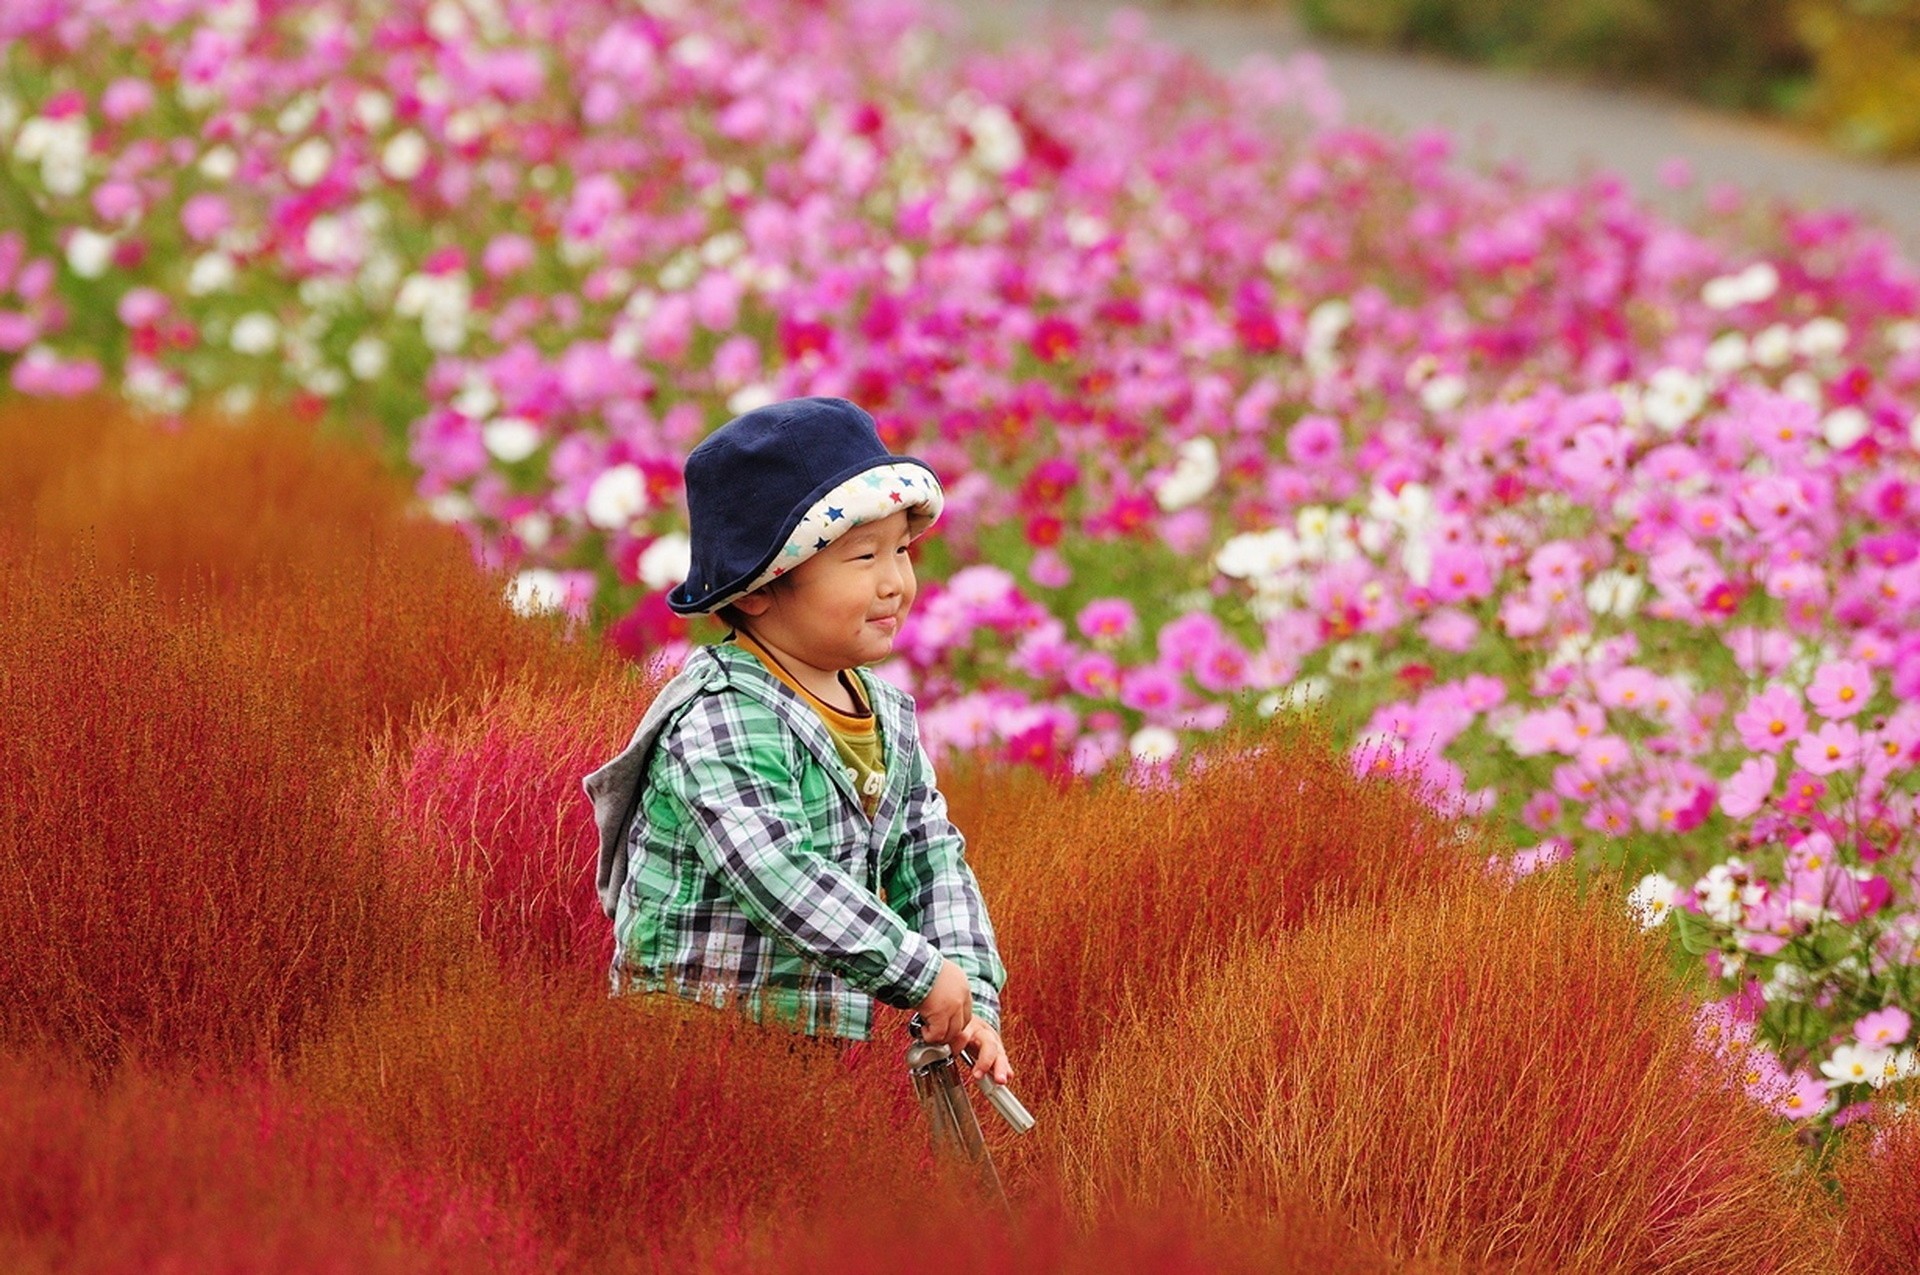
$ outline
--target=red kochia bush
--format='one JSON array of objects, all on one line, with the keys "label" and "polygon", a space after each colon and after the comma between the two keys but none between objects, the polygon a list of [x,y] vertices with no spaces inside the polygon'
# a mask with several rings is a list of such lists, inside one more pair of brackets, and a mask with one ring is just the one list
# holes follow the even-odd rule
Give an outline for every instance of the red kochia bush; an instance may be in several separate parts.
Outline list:
[{"label": "red kochia bush", "polygon": [[162,606],[149,589],[82,575],[63,580],[28,562],[0,566],[0,737],[0,931],[0,1031],[6,1039],[56,1039],[103,1063],[127,1052],[229,1065],[273,1056],[353,996],[419,960],[425,936],[412,894],[394,879],[379,812],[352,781],[346,756],[308,730],[305,706],[265,673],[256,653],[200,616]]},{"label": "red kochia bush", "polygon": [[0,540],[36,557],[53,576],[84,568],[106,579],[147,578],[163,606],[262,639],[259,675],[302,704],[309,733],[355,745],[426,704],[512,676],[538,676],[560,685],[594,679],[611,660],[593,644],[558,640],[557,624],[516,617],[502,602],[502,580],[477,568],[462,534],[416,515],[406,485],[365,449],[319,436],[306,426],[267,419],[195,420],[166,431],[110,402],[53,405],[10,403],[0,408],[0,449],[9,459],[0,487]]},{"label": "red kochia bush", "polygon": [[522,680],[477,697],[479,705],[459,714],[450,704],[418,726],[408,745],[383,759],[409,852],[445,872],[477,882],[480,936],[508,963],[531,962],[598,976],[608,968],[612,934],[594,888],[598,838],[580,778],[620,748],[658,686],[629,669],[610,669],[593,683],[560,687]]},{"label": "red kochia bush", "polygon": [[[1841,1245],[1849,1270],[1859,1275],[1909,1275],[1920,1268],[1920,1114],[1911,1112],[1849,1129],[1833,1164],[1833,1174],[1845,1208]],[[1887,1095],[1911,1103],[1915,1093]]]},{"label": "red kochia bush", "polygon": [[1184,1189],[1250,1214],[1303,1188],[1398,1254],[1543,1271],[1832,1271],[1831,1244],[1790,1132],[1732,1086],[1696,1044],[1691,1010],[1667,971],[1662,944],[1639,933],[1609,888],[1583,899],[1567,876],[1508,885],[1487,877],[1454,876],[1420,895],[1323,915],[1289,936],[1249,943],[1214,976],[1144,1011],[1068,1087],[1062,1106],[1083,1111],[1083,1124],[1058,1152],[1065,1184],[1087,1206],[1114,1196],[1148,1202]]},{"label": "red kochia bush", "polygon": [[854,1208],[852,1199],[821,1215],[786,1215],[743,1237],[725,1237],[684,1268],[702,1275],[757,1275],[768,1270],[797,1275],[888,1275],[934,1264],[951,1271],[1063,1275],[1416,1275],[1460,1267],[1431,1267],[1397,1261],[1322,1209],[1298,1201],[1278,1203],[1259,1221],[1228,1219],[1190,1202],[1170,1200],[1120,1213],[1088,1226],[1057,1206],[1023,1201],[1008,1215],[954,1193],[931,1202],[907,1201],[878,1190]]},{"label": "red kochia bush", "polygon": [[745,1233],[760,1215],[828,1216],[847,1203],[862,1208],[874,1198],[930,1199],[927,1138],[905,1084],[898,1045],[861,1047],[850,1060],[834,1047],[664,996],[606,997],[604,981],[572,974],[543,983],[524,972],[506,979],[479,964],[442,989],[423,982],[384,998],[343,1022],[301,1057],[294,1077],[316,1099],[359,1112],[368,1129],[447,1181],[492,1195],[534,1217],[545,1239],[578,1254],[586,1270],[628,1269],[658,1259],[674,1270],[693,1244]]},{"label": "red kochia bush", "polygon": [[1031,1084],[1045,1089],[1063,1065],[1097,1045],[1122,1013],[1183,996],[1190,982],[1240,937],[1276,934],[1330,903],[1400,897],[1464,862],[1453,828],[1430,815],[1400,788],[1357,776],[1315,726],[1278,724],[1256,738],[1217,747],[1174,786],[1138,787],[1115,781],[1058,783],[1029,772],[955,769],[945,786],[982,882],[1011,975],[1007,998],[1009,1035]]},{"label": "red kochia bush", "polygon": [[470,1192],[450,1191],[426,1173],[406,1169],[339,1119],[306,1112],[283,1090],[267,1086],[208,1088],[129,1066],[102,1089],[45,1057],[0,1054],[0,1270],[113,1274],[158,1271],[519,1272],[553,1268],[524,1223]]}]

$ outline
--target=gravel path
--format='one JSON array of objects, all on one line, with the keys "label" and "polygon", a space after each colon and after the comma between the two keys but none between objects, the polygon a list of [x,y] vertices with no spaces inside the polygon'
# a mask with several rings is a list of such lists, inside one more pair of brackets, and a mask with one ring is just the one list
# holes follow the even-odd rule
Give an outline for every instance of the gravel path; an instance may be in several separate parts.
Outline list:
[{"label": "gravel path", "polygon": [[[1326,60],[1329,79],[1346,99],[1348,118],[1396,130],[1425,125],[1445,126],[1461,139],[1464,153],[1485,164],[1514,158],[1542,178],[1559,179],[1602,168],[1621,174],[1636,190],[1659,202],[1673,199],[1657,179],[1662,162],[1677,156],[1689,161],[1702,184],[1726,181],[1803,204],[1849,206],[1892,231],[1910,258],[1920,259],[1920,163],[1878,164],[1838,154],[1783,129],[1650,93],[1589,86],[1549,77],[1478,69],[1435,60],[1332,44],[1311,38],[1287,12],[1183,7],[1146,9],[1156,34],[1226,68],[1254,52],[1280,57],[1311,51]],[[946,0],[970,34],[993,43],[1017,39],[1035,24],[1059,22],[1097,31],[1122,4],[1115,0]]]}]

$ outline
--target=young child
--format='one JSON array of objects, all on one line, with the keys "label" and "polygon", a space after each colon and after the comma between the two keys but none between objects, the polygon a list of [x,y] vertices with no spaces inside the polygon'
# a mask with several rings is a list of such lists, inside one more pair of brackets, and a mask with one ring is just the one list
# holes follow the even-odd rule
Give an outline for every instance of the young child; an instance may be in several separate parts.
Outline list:
[{"label": "young child", "polygon": [[874,1000],[922,1013],[928,1042],[976,1050],[973,1074],[1005,1084],[1012,1073],[998,1033],[998,994],[1005,976],[983,900],[918,735],[912,699],[863,668],[888,656],[917,588],[908,545],[940,515],[943,490],[924,463],[887,452],[868,413],[840,398],[807,398],[771,404],[733,420],[695,447],[684,466],[693,559],[689,578],[667,597],[677,614],[716,613],[734,629],[725,642],[697,649],[649,707],[625,751],[584,779],[600,832],[598,890],[615,930],[614,991],[665,992],[743,1011],[817,1036],[866,1039]]}]

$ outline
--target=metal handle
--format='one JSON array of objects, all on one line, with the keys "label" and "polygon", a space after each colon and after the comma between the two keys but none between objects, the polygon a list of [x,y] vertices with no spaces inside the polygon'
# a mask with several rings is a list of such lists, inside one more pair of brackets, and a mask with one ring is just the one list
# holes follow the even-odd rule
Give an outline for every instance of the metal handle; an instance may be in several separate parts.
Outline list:
[{"label": "metal handle", "polygon": [[[1023,1134],[1032,1130],[1036,1123],[1035,1119],[1008,1087],[997,1084],[990,1076],[981,1076],[976,1083],[995,1110],[1015,1132]],[[909,1021],[908,1030],[917,1044],[908,1050],[908,1068],[918,1077],[922,1068],[937,1064],[936,1058],[951,1060],[951,1050],[945,1045],[927,1045],[922,1039],[925,1026],[924,1017],[916,1012]],[[970,1047],[962,1052],[961,1058],[969,1069],[977,1062],[975,1051]],[[953,1083],[959,1083],[957,1073]]]}]

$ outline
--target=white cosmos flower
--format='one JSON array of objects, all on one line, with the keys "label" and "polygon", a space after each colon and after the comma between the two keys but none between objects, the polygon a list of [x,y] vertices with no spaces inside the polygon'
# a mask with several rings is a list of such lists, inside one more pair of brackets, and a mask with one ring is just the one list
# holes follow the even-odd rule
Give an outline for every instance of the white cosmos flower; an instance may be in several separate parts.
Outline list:
[{"label": "white cosmos flower", "polygon": [[1648,422],[1666,433],[1676,432],[1697,416],[1706,402],[1707,388],[1703,378],[1679,368],[1667,367],[1656,371],[1650,379],[1642,403],[1642,410]]},{"label": "white cosmos flower", "polygon": [[1740,371],[1748,365],[1751,353],[1748,339],[1743,333],[1734,331],[1722,334],[1709,344],[1703,356],[1703,364],[1709,372],[1723,376]]},{"label": "white cosmos flower", "polygon": [[363,129],[373,133],[383,129],[393,120],[393,103],[387,95],[374,89],[364,89],[355,96],[353,107],[355,117]]},{"label": "white cosmos flower", "polygon": [[267,312],[255,310],[242,315],[234,323],[229,336],[229,344],[236,352],[246,355],[261,356],[270,353],[279,345],[281,332],[279,322]]},{"label": "white cosmos flower", "polygon": [[1894,350],[1904,353],[1920,349],[1920,321],[1904,319],[1890,325],[1887,330],[1887,340]]},{"label": "white cosmos flower", "polygon": [[1754,263],[1736,274],[1717,277],[1703,286],[1702,301],[1711,308],[1725,310],[1743,304],[1756,304],[1771,298],[1779,288],[1779,273],[1771,263],[1762,261]]},{"label": "white cosmos flower", "polygon": [[686,579],[691,569],[690,541],[686,535],[678,532],[670,532],[658,538],[640,555],[637,565],[639,579],[650,589],[661,590],[677,584]]},{"label": "white cosmos flower", "polygon": [[1288,530],[1276,528],[1267,531],[1242,533],[1229,538],[1215,554],[1214,565],[1219,573],[1230,578],[1257,580],[1278,575],[1298,565],[1301,559],[1299,543]]},{"label": "white cosmos flower", "polygon": [[585,514],[590,524],[607,530],[624,530],[639,516],[646,512],[650,504],[642,472],[633,464],[622,464],[613,467],[597,476],[589,489],[585,505]]},{"label": "white cosmos flower", "polygon": [[1220,475],[1220,462],[1217,448],[1210,438],[1196,437],[1181,442],[1173,470],[1155,489],[1156,500],[1163,510],[1170,512],[1185,508],[1197,502],[1213,489]]},{"label": "white cosmos flower", "polygon": [[1374,652],[1368,643],[1357,640],[1350,640],[1338,644],[1329,651],[1328,670],[1332,676],[1351,679],[1366,675],[1373,669],[1375,662]]},{"label": "white cosmos flower", "polygon": [[1822,422],[1822,435],[1829,447],[1837,451],[1844,451],[1865,437],[1870,428],[1870,420],[1859,407],[1846,406],[1837,409],[1827,415]]},{"label": "white cosmos flower", "polygon": [[396,181],[410,181],[423,170],[429,153],[427,143],[417,131],[409,129],[397,134],[387,141],[381,152],[380,167],[387,176]]},{"label": "white cosmos flower", "polygon": [[560,610],[566,603],[566,588],[563,579],[554,571],[541,568],[531,568],[519,572],[509,583],[506,590],[506,599],[513,610],[522,615],[531,616]]},{"label": "white cosmos flower", "polygon": [[974,153],[980,164],[990,172],[1005,173],[1018,166],[1024,158],[1024,147],[1017,124],[1006,110],[996,104],[988,104],[979,108],[967,123],[967,129],[973,141]]},{"label": "white cosmos flower", "polygon": [[223,183],[231,180],[238,171],[238,156],[232,147],[221,144],[212,147],[201,156],[197,165],[199,173],[213,183]]},{"label": "white cosmos flower", "polygon": [[1885,1071],[1890,1051],[1873,1049],[1853,1044],[1843,1044],[1835,1048],[1831,1057],[1820,1064],[1820,1071],[1828,1077],[1829,1088],[1857,1082],[1885,1083],[1877,1080]]},{"label": "white cosmos flower", "polygon": [[1752,360],[1759,366],[1769,368],[1781,367],[1792,357],[1794,340],[1792,329],[1781,323],[1774,323],[1763,329],[1751,341]]},{"label": "white cosmos flower", "polygon": [[1627,897],[1629,908],[1645,928],[1652,928],[1664,922],[1671,910],[1678,890],[1677,882],[1658,872],[1644,875]]},{"label": "white cosmos flower", "polygon": [[540,511],[533,511],[515,519],[511,525],[515,534],[527,549],[536,550],[544,546],[551,538],[554,523],[549,515]]},{"label": "white cosmos flower", "polygon": [[288,173],[291,180],[298,187],[309,188],[318,183],[325,175],[332,162],[333,154],[331,145],[324,138],[314,137],[304,141],[294,149],[288,160]]},{"label": "white cosmos flower", "polygon": [[437,521],[450,524],[457,524],[471,521],[477,511],[473,502],[465,493],[450,490],[433,497],[427,504],[427,513]]},{"label": "white cosmos flower", "polygon": [[1815,407],[1822,406],[1824,399],[1824,392],[1818,378],[1806,371],[1801,370],[1788,375],[1781,384],[1782,393]]},{"label": "white cosmos flower", "polygon": [[1314,675],[1296,680],[1275,694],[1277,709],[1304,711],[1327,700],[1332,693],[1332,681],[1324,676]]},{"label": "white cosmos flower", "polygon": [[1134,732],[1129,741],[1129,753],[1136,761],[1151,765],[1170,760],[1179,754],[1179,741],[1177,735],[1170,729],[1158,726],[1145,726]]},{"label": "white cosmos flower", "polygon": [[104,275],[112,261],[114,242],[111,237],[87,228],[79,228],[70,236],[66,249],[66,256],[69,267],[77,277],[94,280]]},{"label": "white cosmos flower", "polygon": [[189,269],[186,287],[190,295],[201,296],[226,289],[233,283],[236,273],[232,259],[222,252],[210,251],[197,258]]},{"label": "white cosmos flower", "polygon": [[1806,322],[1794,335],[1794,347],[1801,356],[1809,360],[1820,360],[1835,357],[1844,351],[1848,340],[1848,328],[1839,320],[1829,316],[1821,316]]},{"label": "white cosmos flower", "polygon": [[522,417],[508,416],[488,422],[482,429],[482,441],[487,451],[503,463],[514,464],[525,460],[537,451],[542,441],[540,431],[532,422]]},{"label": "white cosmos flower", "polygon": [[1292,245],[1284,241],[1276,241],[1268,245],[1262,255],[1262,264],[1267,271],[1276,275],[1288,275],[1298,270],[1303,262],[1302,254]]},{"label": "white cosmos flower", "polygon": [[1588,608],[1596,614],[1627,617],[1635,613],[1644,589],[1644,580],[1639,574],[1631,574],[1615,569],[1598,572],[1588,585],[1585,594]]},{"label": "white cosmos flower", "polygon": [[1466,398],[1468,387],[1465,379],[1451,372],[1434,377],[1426,382],[1420,391],[1421,400],[1427,410],[1436,414],[1444,414],[1457,408]]},{"label": "white cosmos flower", "polygon": [[728,397],[726,407],[733,416],[742,415],[776,401],[777,395],[771,387],[761,383],[753,383],[741,387]]},{"label": "white cosmos flower", "polygon": [[355,340],[347,351],[348,366],[354,376],[363,381],[370,381],[383,374],[389,363],[389,348],[386,342],[377,336],[370,334],[364,334]]}]

